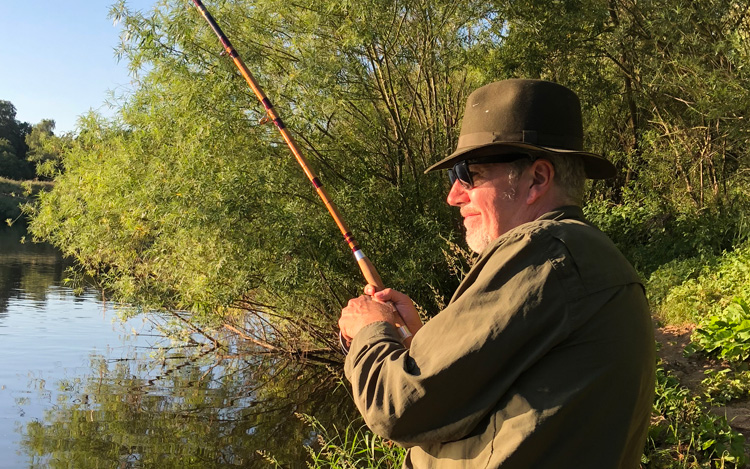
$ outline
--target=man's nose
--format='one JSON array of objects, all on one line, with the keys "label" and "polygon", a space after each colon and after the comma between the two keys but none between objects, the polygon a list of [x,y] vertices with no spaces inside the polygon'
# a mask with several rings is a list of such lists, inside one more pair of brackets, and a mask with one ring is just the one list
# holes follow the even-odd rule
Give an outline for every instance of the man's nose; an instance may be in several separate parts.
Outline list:
[{"label": "man's nose", "polygon": [[450,191],[447,197],[447,203],[452,206],[460,206],[468,203],[468,195],[466,189],[461,185],[460,181],[456,180],[452,186]]}]

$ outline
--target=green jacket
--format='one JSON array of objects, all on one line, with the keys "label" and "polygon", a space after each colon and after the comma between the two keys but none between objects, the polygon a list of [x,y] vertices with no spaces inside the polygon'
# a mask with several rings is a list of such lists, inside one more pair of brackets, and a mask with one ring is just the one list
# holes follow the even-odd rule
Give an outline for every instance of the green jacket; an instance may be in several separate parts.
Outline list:
[{"label": "green jacket", "polygon": [[648,305],[642,285],[633,268],[605,235],[585,221],[579,207],[564,207],[502,235],[483,252],[446,307],[416,334],[408,351],[400,343],[394,327],[382,321],[364,327],[353,340],[345,365],[345,374],[352,384],[355,402],[370,428],[377,434],[410,448],[403,467],[426,468],[598,468],[637,468],[644,446],[654,395],[655,345]]}]

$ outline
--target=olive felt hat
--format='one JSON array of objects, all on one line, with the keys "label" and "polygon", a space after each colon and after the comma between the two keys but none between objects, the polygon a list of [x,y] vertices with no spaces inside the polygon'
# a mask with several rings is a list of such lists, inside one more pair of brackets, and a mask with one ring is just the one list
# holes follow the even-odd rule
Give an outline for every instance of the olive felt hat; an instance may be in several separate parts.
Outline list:
[{"label": "olive felt hat", "polygon": [[573,91],[559,84],[542,80],[510,79],[489,84],[475,90],[468,98],[456,151],[446,158],[429,167],[425,172],[449,168],[461,160],[475,159],[508,153],[528,152],[532,154],[551,154],[579,157],[583,159],[586,176],[592,179],[612,178],[616,173],[614,165],[603,157],[583,150],[583,131],[580,101]]}]

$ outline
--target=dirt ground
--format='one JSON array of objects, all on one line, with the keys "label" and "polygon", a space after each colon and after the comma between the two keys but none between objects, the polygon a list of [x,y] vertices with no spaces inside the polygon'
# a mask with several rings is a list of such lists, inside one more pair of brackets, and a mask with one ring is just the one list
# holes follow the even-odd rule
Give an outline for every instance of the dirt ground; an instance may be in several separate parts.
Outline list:
[{"label": "dirt ground", "polygon": [[[695,327],[693,324],[679,327],[669,326],[655,329],[655,336],[657,341],[662,347],[656,352],[662,360],[666,369],[679,379],[681,384],[687,387],[692,391],[696,391],[702,380],[706,378],[705,371],[709,369],[722,369],[727,367],[720,362],[693,356],[685,357],[683,351],[685,347],[690,341],[690,337]],[[716,414],[725,416],[732,427],[750,439],[750,402],[746,401],[736,402],[723,407],[718,407],[710,410]]]}]

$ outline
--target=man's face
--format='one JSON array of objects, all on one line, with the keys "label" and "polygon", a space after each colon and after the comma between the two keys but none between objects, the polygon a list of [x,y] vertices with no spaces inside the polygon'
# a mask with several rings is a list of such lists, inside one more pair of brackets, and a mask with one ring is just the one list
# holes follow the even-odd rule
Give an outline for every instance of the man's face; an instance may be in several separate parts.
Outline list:
[{"label": "man's face", "polygon": [[491,242],[499,236],[522,223],[520,216],[524,207],[518,189],[521,176],[512,181],[510,177],[511,163],[495,163],[491,164],[473,164],[468,167],[475,185],[470,189],[465,189],[458,180],[453,184],[446,201],[453,206],[460,207],[460,212],[464,219],[467,243],[473,251],[479,253]]}]

